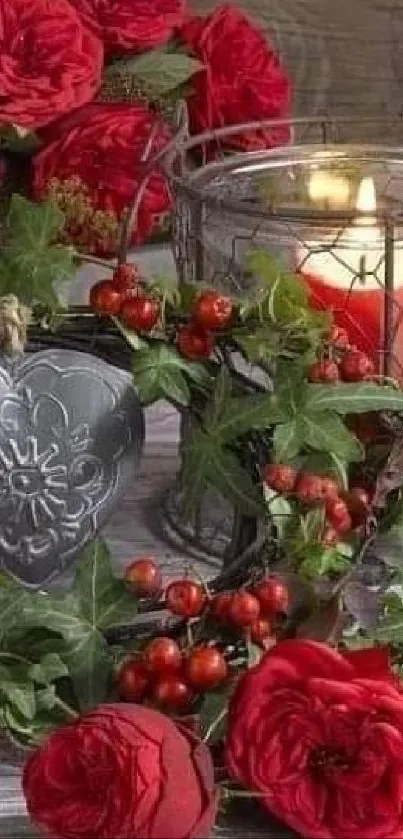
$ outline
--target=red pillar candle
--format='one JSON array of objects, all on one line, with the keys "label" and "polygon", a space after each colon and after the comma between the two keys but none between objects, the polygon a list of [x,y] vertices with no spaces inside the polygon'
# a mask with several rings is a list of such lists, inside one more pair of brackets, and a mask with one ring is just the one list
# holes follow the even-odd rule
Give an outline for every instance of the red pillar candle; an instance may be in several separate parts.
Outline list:
[{"label": "red pillar candle", "polygon": [[[354,223],[339,234],[320,242],[310,242],[298,253],[298,269],[309,287],[311,303],[315,308],[333,311],[335,323],[347,330],[351,342],[373,358],[380,372],[382,365],[382,350],[384,346],[384,305],[385,251],[384,236],[374,216],[358,217]],[[394,245],[394,316],[393,375],[403,377],[403,250],[400,243]],[[364,178],[358,191],[357,210],[361,212],[374,212],[376,205],[375,187],[372,178]]]}]

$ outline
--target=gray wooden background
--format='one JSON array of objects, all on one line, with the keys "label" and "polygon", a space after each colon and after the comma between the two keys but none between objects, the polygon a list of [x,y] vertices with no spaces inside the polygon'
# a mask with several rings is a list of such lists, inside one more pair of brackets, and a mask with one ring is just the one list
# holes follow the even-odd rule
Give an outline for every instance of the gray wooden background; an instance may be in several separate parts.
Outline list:
[{"label": "gray wooden background", "polygon": [[[395,117],[403,111],[403,0],[280,0],[244,0],[239,4],[262,23],[276,47],[280,52],[293,80],[295,114],[312,116],[321,114],[334,115]],[[171,408],[161,403],[148,414],[147,447],[140,475],[107,528],[106,534],[116,555],[118,567],[122,567],[129,558],[143,551],[152,551],[158,555],[169,575],[176,574],[184,558],[168,548],[160,538],[158,519],[161,494],[173,479],[177,465],[176,443],[178,435],[178,420]],[[0,826],[0,838],[30,835],[19,787],[19,774],[6,770],[4,766],[0,768]],[[244,808],[218,827],[216,837],[280,837],[289,835],[278,827],[256,817]],[[73,295],[77,301],[86,297],[88,285],[97,278],[91,273],[77,281]],[[168,254],[146,255],[156,273],[166,269]],[[193,7],[206,12],[215,5],[214,0],[193,0]],[[214,569],[205,566],[204,571],[208,577]]]}]

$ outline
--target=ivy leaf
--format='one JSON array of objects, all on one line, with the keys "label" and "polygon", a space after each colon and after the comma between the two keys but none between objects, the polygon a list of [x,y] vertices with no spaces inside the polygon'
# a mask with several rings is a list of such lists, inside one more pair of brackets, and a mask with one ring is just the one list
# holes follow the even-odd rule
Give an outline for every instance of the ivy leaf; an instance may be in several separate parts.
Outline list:
[{"label": "ivy leaf", "polygon": [[161,299],[163,308],[168,304],[172,307],[177,307],[180,303],[181,296],[178,281],[176,277],[164,276],[155,276],[147,285],[148,289],[155,294]]},{"label": "ivy leaf", "polygon": [[36,710],[40,712],[46,710],[52,710],[56,704],[58,699],[55,686],[51,684],[37,691],[35,696],[36,702]]},{"label": "ivy leaf", "polygon": [[134,353],[132,368],[134,385],[143,404],[148,405],[162,398],[182,406],[187,406],[190,400],[190,392],[187,380],[195,381],[199,386],[207,387],[210,382],[210,377],[202,364],[188,361],[181,356],[175,348],[163,342],[157,342],[153,345]]},{"label": "ivy leaf", "polygon": [[[281,398],[276,394],[254,394],[247,398],[241,397],[232,397],[227,400],[219,421],[211,432],[217,435],[221,441],[228,443],[253,429],[267,429],[280,422],[284,422],[287,417],[287,411],[281,402]],[[208,415],[204,427],[208,428]]]},{"label": "ivy leaf", "polygon": [[53,310],[58,307],[59,302],[53,288],[54,282],[70,279],[76,272],[74,257],[75,252],[73,248],[55,244],[64,224],[64,215],[52,202],[36,204],[30,202],[22,196],[14,194],[12,198],[6,229],[6,239],[0,264],[0,294],[15,293],[22,303],[31,306],[36,303],[42,303]]},{"label": "ivy leaf", "polygon": [[298,421],[300,437],[306,446],[316,450],[327,452],[336,451],[338,457],[347,462],[354,462],[362,460],[364,455],[364,450],[362,445],[359,441],[346,427],[337,414],[329,412],[304,413]]},{"label": "ivy leaf", "polygon": [[383,611],[378,624],[373,631],[373,636],[375,640],[392,644],[399,644],[403,643],[403,601],[402,596],[395,591],[386,593],[383,599]]},{"label": "ivy leaf", "polygon": [[43,656],[39,663],[35,663],[30,666],[28,670],[28,676],[35,682],[39,684],[46,685],[58,679],[69,675],[68,669],[58,653],[50,652]]},{"label": "ivy leaf", "polygon": [[255,330],[253,333],[247,334],[238,333],[234,335],[237,343],[241,348],[248,361],[255,363],[266,362],[270,361],[278,356],[281,339],[280,335],[273,330],[272,326],[266,326]]},{"label": "ivy leaf", "polygon": [[127,329],[119,319],[115,317],[112,317],[112,320],[117,328],[119,330],[129,346],[134,350],[138,350],[148,345],[135,331]]},{"label": "ivy leaf", "polygon": [[304,541],[307,543],[317,542],[323,531],[325,517],[323,508],[310,510],[305,516],[301,517],[300,523]]},{"label": "ivy leaf", "polygon": [[214,487],[234,505],[241,508],[246,515],[261,516],[264,512],[264,504],[258,488],[254,483],[248,471],[242,467],[237,457],[230,450],[223,447],[217,439],[197,429],[193,433],[185,454],[182,476],[184,491],[184,502],[183,507],[185,515],[190,516],[197,508],[206,490],[210,486]]},{"label": "ivy leaf", "polygon": [[300,451],[302,442],[301,437],[301,424],[297,417],[293,417],[289,422],[276,426],[273,436],[273,445],[275,460],[280,463],[286,463],[295,457]]},{"label": "ivy leaf", "polygon": [[306,409],[310,414],[328,411],[332,411],[342,415],[382,410],[387,411],[403,411],[403,391],[389,386],[383,386],[362,382],[364,383],[313,384],[308,384],[306,388]]},{"label": "ivy leaf", "polygon": [[151,90],[154,94],[162,96],[171,92],[182,86],[196,73],[203,69],[203,65],[198,61],[184,53],[174,52],[166,52],[162,50],[151,50],[137,57],[115,62],[112,66],[114,72],[121,72],[125,75],[130,73],[142,82],[147,90]]},{"label": "ivy leaf", "polygon": [[77,568],[73,591],[80,606],[81,614],[91,625],[94,630],[105,630],[113,626],[131,622],[137,613],[137,603],[133,595],[129,593],[123,581],[118,578],[113,574],[109,550],[105,542],[100,539],[95,539],[82,551]]},{"label": "ivy leaf", "polygon": [[20,714],[28,720],[34,717],[36,708],[34,686],[32,681],[26,678],[25,673],[21,673],[17,672],[16,668],[7,668],[1,665],[0,670],[0,694],[11,706],[15,707]]},{"label": "ivy leaf", "polygon": [[21,585],[13,583],[0,587],[0,644],[15,626],[18,626],[20,619],[20,615],[26,602],[30,599],[31,593]]},{"label": "ivy leaf", "polygon": [[343,573],[350,569],[351,565],[348,559],[335,548],[324,549],[323,547],[310,545],[308,554],[299,566],[299,573],[307,579],[312,580],[319,576],[323,576],[332,573]]},{"label": "ivy leaf", "polygon": [[232,386],[230,373],[226,367],[222,367],[219,372],[215,380],[213,392],[206,411],[203,425],[212,435],[218,428],[221,424],[223,411],[225,413],[226,405],[231,396]]},{"label": "ivy leaf", "polygon": [[240,508],[245,515],[261,517],[265,511],[263,500],[258,487],[254,483],[248,471],[242,467],[237,457],[229,449],[219,448],[216,452],[216,460],[209,459],[207,472],[210,484],[215,487],[235,506]]},{"label": "ivy leaf", "polygon": [[60,655],[67,666],[74,685],[77,698],[82,708],[90,707],[106,699],[108,685],[111,673],[111,662],[106,643],[101,633],[95,628],[93,623],[82,615],[80,601],[71,593],[64,595],[44,595],[33,593],[20,614],[20,623],[33,627],[45,627],[60,634],[66,643]]}]

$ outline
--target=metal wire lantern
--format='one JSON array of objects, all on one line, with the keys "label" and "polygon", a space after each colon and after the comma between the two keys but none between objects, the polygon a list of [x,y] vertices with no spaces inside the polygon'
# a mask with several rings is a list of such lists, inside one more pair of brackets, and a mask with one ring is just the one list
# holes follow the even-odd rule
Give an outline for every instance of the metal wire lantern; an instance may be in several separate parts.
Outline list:
[{"label": "metal wire lantern", "polygon": [[[371,356],[380,375],[403,378],[403,120],[366,120],[317,118],[262,122],[239,125],[186,138],[183,130],[175,154],[169,161],[169,173],[176,204],[174,247],[180,282],[199,282],[237,296],[258,292],[257,278],[252,276],[246,256],[253,249],[264,250],[276,258],[287,269],[300,275],[309,292],[311,303],[317,309],[333,309],[335,322],[348,330],[351,342]],[[230,554],[234,556],[234,532],[223,534],[223,515],[217,515],[217,500],[206,502],[203,524],[197,533],[181,522],[178,487],[169,497],[166,513],[170,528],[195,546],[195,552],[225,556],[231,542]],[[256,150],[256,137],[279,128],[288,128],[293,143],[286,147]],[[212,534],[217,517],[219,521],[220,539],[228,544],[217,551],[217,530]],[[253,151],[238,152],[240,135],[246,147],[253,136]],[[188,423],[182,423],[182,443],[187,443]]]}]

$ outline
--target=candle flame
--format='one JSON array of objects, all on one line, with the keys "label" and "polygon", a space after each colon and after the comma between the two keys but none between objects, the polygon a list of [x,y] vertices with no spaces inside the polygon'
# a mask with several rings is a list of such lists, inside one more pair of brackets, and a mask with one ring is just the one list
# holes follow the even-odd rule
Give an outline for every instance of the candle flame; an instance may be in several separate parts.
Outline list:
[{"label": "candle flame", "polygon": [[376,209],[376,191],[374,181],[372,177],[363,177],[359,186],[357,195],[356,206],[357,211],[365,213],[374,213]]},{"label": "candle flame", "polygon": [[312,173],[308,183],[308,193],[311,200],[316,203],[322,202],[326,202],[332,207],[341,207],[346,205],[348,201],[350,193],[350,185],[346,177],[340,174],[330,172],[317,169]]}]

